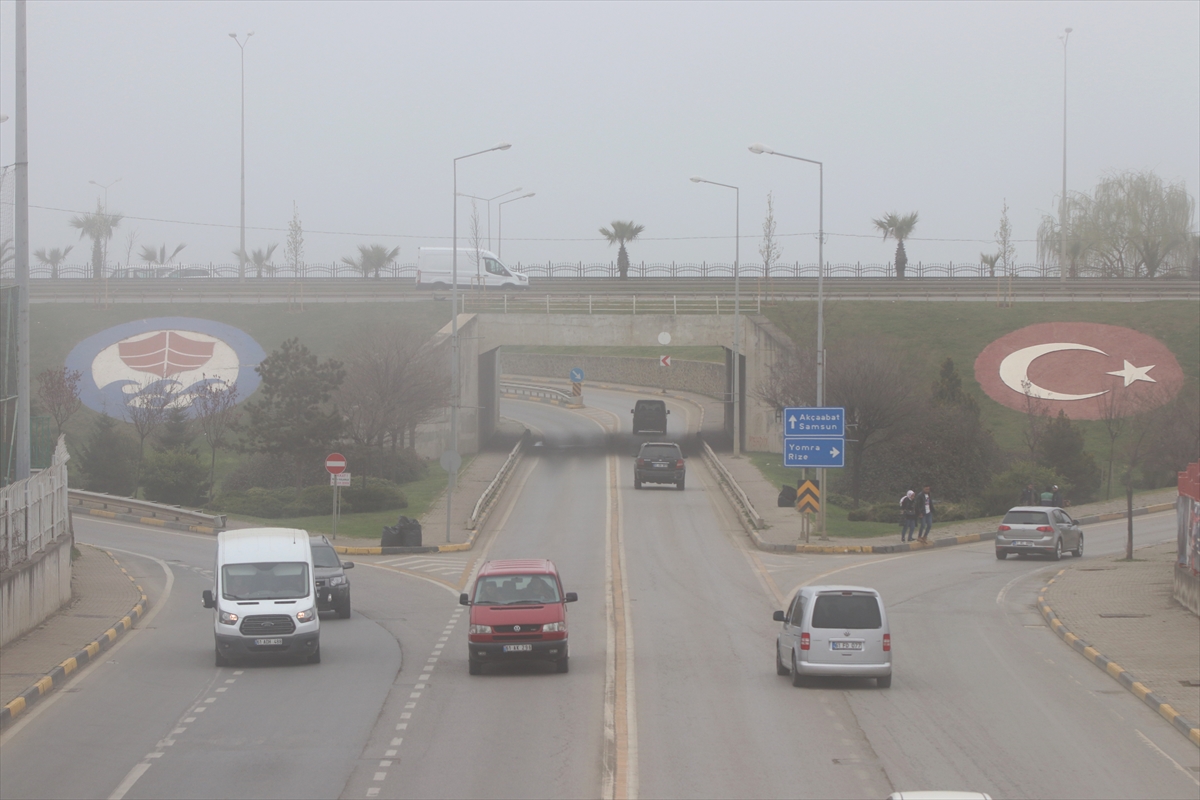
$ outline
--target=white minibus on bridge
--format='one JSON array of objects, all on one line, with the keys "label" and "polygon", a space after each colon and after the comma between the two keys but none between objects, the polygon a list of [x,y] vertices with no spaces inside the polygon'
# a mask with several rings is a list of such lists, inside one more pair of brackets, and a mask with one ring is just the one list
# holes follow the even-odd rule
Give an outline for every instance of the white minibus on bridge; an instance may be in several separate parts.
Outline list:
[{"label": "white minibus on bridge", "polygon": [[[457,261],[457,283],[461,287],[526,289],[529,285],[528,276],[510,269],[501,262],[498,256],[490,251],[459,247]],[[447,289],[453,281],[454,269],[452,258],[454,249],[447,247],[423,247],[418,249],[416,285],[420,288]]]}]

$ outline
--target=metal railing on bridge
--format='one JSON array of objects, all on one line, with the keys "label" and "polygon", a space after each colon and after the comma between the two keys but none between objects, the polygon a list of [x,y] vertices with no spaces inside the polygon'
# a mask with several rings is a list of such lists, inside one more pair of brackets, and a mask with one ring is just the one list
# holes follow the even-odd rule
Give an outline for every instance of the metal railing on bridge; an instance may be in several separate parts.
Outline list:
[{"label": "metal railing on bridge", "polygon": [[66,463],[69,458],[65,444],[65,438],[60,435],[50,466],[25,479],[0,488],[0,570],[5,570],[30,559],[69,529],[68,488]]}]

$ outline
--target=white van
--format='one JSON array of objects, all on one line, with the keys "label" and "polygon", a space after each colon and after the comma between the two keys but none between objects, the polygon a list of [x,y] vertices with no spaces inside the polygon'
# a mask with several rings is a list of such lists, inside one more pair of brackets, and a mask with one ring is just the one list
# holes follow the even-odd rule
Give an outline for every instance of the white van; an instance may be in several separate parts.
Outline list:
[{"label": "white van", "polygon": [[[529,285],[528,276],[511,270],[504,265],[495,254],[487,250],[459,247],[457,262],[457,282],[459,286],[493,288],[526,289]],[[424,247],[418,249],[416,286],[447,290],[453,281],[454,267],[452,262],[453,248],[445,247]]]},{"label": "white van", "polygon": [[892,680],[892,659],[890,630],[882,598],[876,590],[863,586],[803,586],[795,595],[788,610],[774,612],[774,620],[783,623],[776,642],[776,666],[778,675],[791,675],[793,686],[802,686],[808,676],[833,676],[874,678],[879,688],[889,688]]},{"label": "white van", "polygon": [[256,528],[221,532],[218,536],[214,588],[203,592],[203,607],[216,609],[214,621],[216,666],[226,666],[238,659],[260,656],[295,656],[312,663],[320,663],[319,622],[310,539],[307,531],[281,528]]}]

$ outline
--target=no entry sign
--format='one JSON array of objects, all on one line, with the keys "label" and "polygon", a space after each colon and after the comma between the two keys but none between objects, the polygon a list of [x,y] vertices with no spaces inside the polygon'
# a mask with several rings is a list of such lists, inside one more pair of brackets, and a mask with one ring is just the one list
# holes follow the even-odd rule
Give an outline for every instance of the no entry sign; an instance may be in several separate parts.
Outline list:
[{"label": "no entry sign", "polygon": [[346,459],[344,455],[335,452],[328,455],[325,461],[325,468],[331,474],[336,475],[342,473],[346,468]]}]

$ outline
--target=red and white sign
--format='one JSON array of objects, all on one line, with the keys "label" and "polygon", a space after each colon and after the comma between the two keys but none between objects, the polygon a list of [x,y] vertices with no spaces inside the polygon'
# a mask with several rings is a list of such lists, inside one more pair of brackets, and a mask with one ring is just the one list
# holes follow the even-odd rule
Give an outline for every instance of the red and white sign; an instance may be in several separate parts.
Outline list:
[{"label": "red and white sign", "polygon": [[668,354],[660,357],[660,365],[666,367],[671,367],[671,358]]},{"label": "red and white sign", "polygon": [[325,463],[325,468],[329,473],[334,475],[342,473],[346,468],[347,464],[345,456],[340,453],[335,452],[327,456]]},{"label": "red and white sign", "polygon": [[975,361],[975,377],[988,396],[1009,408],[1026,412],[1029,397],[1043,403],[1052,416],[1062,409],[1073,419],[1101,419],[1114,401],[1146,407],[1161,405],[1172,399],[1183,385],[1184,375],[1174,355],[1160,340],[1128,328],[1096,323],[1066,322],[1033,324],[1003,336],[985,347]]}]

